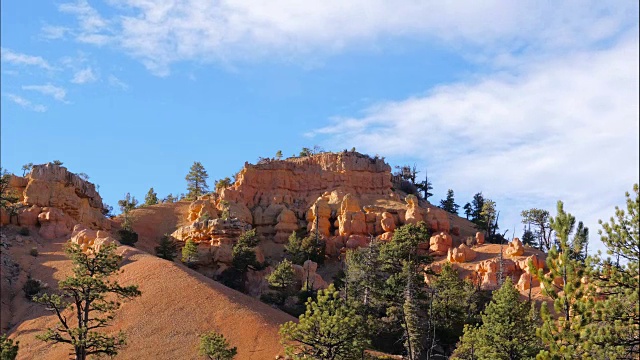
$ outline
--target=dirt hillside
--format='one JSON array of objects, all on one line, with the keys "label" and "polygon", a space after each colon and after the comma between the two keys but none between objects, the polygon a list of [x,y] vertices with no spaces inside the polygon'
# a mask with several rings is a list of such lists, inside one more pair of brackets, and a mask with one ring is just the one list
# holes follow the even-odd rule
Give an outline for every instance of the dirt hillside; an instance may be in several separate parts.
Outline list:
[{"label": "dirt hillside", "polygon": [[[141,297],[125,303],[119,311],[109,331],[123,330],[127,333],[129,345],[119,353],[118,359],[198,359],[197,348],[200,334],[213,330],[223,334],[233,346],[238,346],[238,359],[272,359],[283,352],[279,343],[278,330],[280,324],[294,319],[288,315],[245,295],[228,288],[181,265],[166,261],[133,248],[121,246],[118,250],[124,253],[123,273],[117,276],[122,285],[138,284],[142,293]],[[14,324],[10,330],[11,337],[20,341],[19,359],[68,359],[69,347],[64,344],[50,345],[37,340],[35,336],[56,323],[56,319],[40,306],[25,299],[20,288],[27,274],[53,285],[70,273],[70,263],[62,251],[63,241],[43,241],[36,234],[22,239],[22,244],[15,244],[15,230],[4,227],[5,239],[10,246],[3,248],[3,260],[12,262],[20,267],[20,273],[10,290],[3,286],[3,291],[11,291],[10,313],[3,311],[3,317],[11,314],[10,324]],[[36,247],[40,253],[36,258],[28,254],[31,247]]]}]

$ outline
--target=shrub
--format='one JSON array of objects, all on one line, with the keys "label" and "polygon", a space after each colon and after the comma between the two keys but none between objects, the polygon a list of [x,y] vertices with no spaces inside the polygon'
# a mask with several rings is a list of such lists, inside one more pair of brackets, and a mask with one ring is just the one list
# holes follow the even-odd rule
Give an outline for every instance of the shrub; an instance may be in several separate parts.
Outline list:
[{"label": "shrub", "polygon": [[131,230],[126,229],[122,229],[117,232],[119,236],[120,240],[119,240],[122,245],[135,246],[134,244],[138,241],[138,234],[135,232]]},{"label": "shrub", "polygon": [[44,288],[45,286],[40,280],[34,279],[29,276],[27,280],[23,286],[23,291],[27,299],[32,300],[34,296],[38,295]]},{"label": "shrub", "polygon": [[7,335],[3,334],[0,338],[0,359],[5,360],[14,360],[17,356],[18,351],[19,347],[19,340],[14,343],[12,339],[8,339]]},{"label": "shrub", "polygon": [[29,252],[31,256],[36,257],[39,255],[37,248],[33,247],[32,247]]},{"label": "shrub", "polygon": [[19,231],[19,234],[23,236],[28,236],[30,235],[30,231],[28,227],[21,227]]}]

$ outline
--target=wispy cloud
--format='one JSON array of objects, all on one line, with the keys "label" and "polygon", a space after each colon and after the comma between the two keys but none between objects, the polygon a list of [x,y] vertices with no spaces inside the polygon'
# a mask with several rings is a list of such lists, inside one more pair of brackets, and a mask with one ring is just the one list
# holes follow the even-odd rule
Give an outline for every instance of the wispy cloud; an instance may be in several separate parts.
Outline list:
[{"label": "wispy cloud", "polygon": [[356,147],[364,152],[386,154],[394,158],[416,159],[421,167],[429,166],[429,174],[442,194],[449,188],[455,189],[461,203],[480,190],[503,206],[502,218],[505,230],[519,224],[519,211],[527,207],[537,206],[555,210],[555,200],[564,199],[567,204],[566,208],[592,227],[594,236],[598,219],[613,216],[613,206],[622,204],[623,195],[638,178],[640,170],[639,106],[640,86],[638,37],[632,34],[607,49],[581,52],[515,68],[508,73],[492,73],[475,81],[461,82],[438,87],[423,95],[412,97],[402,101],[382,102],[363,110],[361,116],[335,118],[332,124],[316,130],[310,134],[324,140],[328,148]]},{"label": "wispy cloud", "polygon": [[55,69],[45,60],[39,56],[34,56],[16,52],[10,49],[6,48],[0,48],[0,58],[3,63],[7,63],[15,65],[21,65],[34,66],[49,70]]},{"label": "wispy cloud", "polygon": [[86,68],[76,71],[73,78],[70,82],[77,84],[82,84],[94,82],[98,79],[98,77],[93,71],[91,67],[86,67]]},{"label": "wispy cloud", "polygon": [[65,98],[66,96],[66,91],[64,88],[55,86],[51,84],[46,84],[44,85],[30,85],[22,86],[22,89],[25,90],[35,91],[45,95],[53,97],[56,100],[63,102],[67,102]]},{"label": "wispy cloud", "polygon": [[20,96],[14,94],[8,93],[6,94],[2,94],[4,95],[11,101],[16,104],[26,109],[27,109],[38,112],[44,112],[48,109],[43,105],[37,104],[34,104],[30,101]]},{"label": "wispy cloud", "polygon": [[108,80],[108,82],[110,86],[118,88],[122,90],[128,90],[129,86],[123,81],[114,75],[109,75]]},{"label": "wispy cloud", "polygon": [[42,28],[42,34],[41,34],[44,39],[53,40],[60,39],[64,38],[66,33],[68,33],[70,29],[66,27],[62,26],[55,26],[47,25]]},{"label": "wispy cloud", "polygon": [[150,70],[159,75],[168,75],[171,64],[181,61],[223,61],[271,56],[288,59],[299,57],[320,56],[358,47],[368,47],[390,38],[414,38],[431,40],[461,52],[470,59],[496,64],[513,62],[513,52],[533,54],[555,50],[563,51],[599,44],[619,32],[621,27],[630,26],[637,22],[638,2],[604,2],[600,1],[548,3],[530,0],[515,3],[508,1],[455,2],[399,0],[392,2],[380,0],[357,0],[347,2],[336,0],[299,2],[288,0],[275,0],[263,3],[248,0],[220,1],[196,0],[170,0],[159,2],[121,0],[108,10],[114,14],[107,19],[85,1],[61,5],[59,10],[76,15],[78,22],[76,40],[101,45],[109,43],[142,61]]}]

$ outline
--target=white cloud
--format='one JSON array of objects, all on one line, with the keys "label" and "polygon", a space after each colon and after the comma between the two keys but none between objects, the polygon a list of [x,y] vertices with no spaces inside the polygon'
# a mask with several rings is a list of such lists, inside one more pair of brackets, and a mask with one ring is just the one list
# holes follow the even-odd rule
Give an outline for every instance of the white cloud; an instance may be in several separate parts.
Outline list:
[{"label": "white cloud", "polygon": [[315,130],[310,134],[325,139],[327,147],[340,149],[354,146],[366,152],[383,154],[400,159],[415,158],[421,167],[429,166],[429,173],[442,196],[447,188],[453,188],[461,205],[479,190],[502,205],[503,229],[512,228],[515,224],[520,234],[519,210],[535,206],[546,208],[555,213],[555,200],[562,199],[566,202],[565,208],[592,228],[592,240],[597,238],[597,219],[608,218],[614,214],[613,206],[624,204],[623,194],[638,180],[640,169],[639,89],[640,85],[637,33],[608,48],[597,51],[584,51],[518,67],[507,73],[491,74],[477,80],[440,86],[423,95],[396,102],[383,102],[364,110],[361,116],[336,118],[331,125]]},{"label": "white cloud", "polygon": [[14,94],[9,93],[5,94],[4,94],[9,100],[24,108],[38,112],[44,112],[48,109],[43,105],[37,104],[34,104],[30,101],[24,98]]},{"label": "white cloud", "polygon": [[281,58],[312,57],[356,47],[367,47],[388,39],[413,38],[432,40],[453,48],[478,61],[509,63],[514,61],[513,52],[539,54],[541,49],[566,50],[600,43],[615,35],[626,26],[632,26],[637,22],[638,2],[571,1],[559,2],[520,1],[516,3],[508,1],[456,2],[400,0],[394,2],[379,0],[358,0],[346,2],[338,0],[313,1],[279,0],[260,2],[245,0],[169,0],[158,2],[139,0],[117,0],[111,1],[113,16],[107,19],[83,0],[76,3],[59,6],[61,11],[77,15],[76,40],[100,45],[111,43],[143,62],[150,70],[159,75],[168,75],[170,64],[181,61],[223,61],[272,55]]},{"label": "white cloud", "polygon": [[98,79],[97,75],[94,73],[91,67],[86,67],[86,68],[76,71],[72,80],[71,81],[72,83],[81,84],[89,83],[94,82]]},{"label": "white cloud", "polygon": [[60,26],[55,26],[47,25],[42,28],[42,37],[49,40],[53,40],[60,39],[64,38],[66,33],[69,32],[70,29],[66,27]]},{"label": "white cloud", "polygon": [[111,75],[108,77],[108,81],[110,86],[118,88],[122,90],[128,90],[129,86],[124,82],[117,77],[113,75]]},{"label": "white cloud", "polygon": [[45,95],[53,97],[56,100],[63,102],[67,102],[65,99],[66,95],[66,91],[64,88],[55,86],[51,84],[46,84],[44,85],[30,85],[22,86],[22,90],[29,90],[38,92]]},{"label": "white cloud", "polygon": [[2,62],[9,63],[15,65],[23,65],[34,66],[42,68],[48,70],[53,70],[53,67],[45,60],[39,56],[33,56],[15,52],[10,49],[6,48],[0,48],[0,57]]}]

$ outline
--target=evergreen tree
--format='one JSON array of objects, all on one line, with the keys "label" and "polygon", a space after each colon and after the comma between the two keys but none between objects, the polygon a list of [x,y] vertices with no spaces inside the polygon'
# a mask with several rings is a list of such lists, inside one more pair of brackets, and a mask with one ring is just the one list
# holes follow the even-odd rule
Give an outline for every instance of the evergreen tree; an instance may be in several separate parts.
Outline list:
[{"label": "evergreen tree", "polygon": [[196,243],[192,240],[187,240],[182,250],[182,256],[181,261],[191,268],[194,265],[198,258],[198,247]]},{"label": "evergreen tree", "polygon": [[463,207],[465,215],[467,220],[469,220],[471,215],[472,215],[473,211],[472,206],[468,201]]},{"label": "evergreen tree", "polygon": [[172,237],[168,234],[164,234],[160,239],[159,244],[155,249],[156,254],[157,256],[166,260],[173,261],[177,254],[178,245],[176,241],[174,241]]},{"label": "evergreen tree", "polygon": [[237,347],[231,347],[223,335],[217,333],[213,331],[202,335],[200,338],[199,353],[211,360],[232,360],[237,354]]},{"label": "evergreen tree", "polygon": [[431,181],[429,181],[427,172],[425,172],[425,180],[422,182],[415,184],[418,190],[422,191],[423,193],[423,197],[425,200],[434,195],[429,191],[433,190],[433,187]]},{"label": "evergreen tree", "polygon": [[495,202],[489,199],[484,199],[480,216],[477,223],[480,229],[484,231],[489,239],[493,238],[498,228],[497,219],[498,215]]},{"label": "evergreen tree", "polygon": [[528,245],[532,247],[536,248],[539,246],[537,242],[537,238],[533,232],[527,229],[525,229],[522,236],[522,242],[524,245]]},{"label": "evergreen tree", "polygon": [[546,275],[542,268],[536,272],[543,285],[543,293],[554,300],[554,308],[557,315],[553,316],[545,305],[541,307],[541,315],[543,323],[537,332],[547,349],[540,352],[538,359],[579,359],[589,355],[588,349],[589,345],[581,340],[581,334],[588,323],[591,304],[585,296],[586,287],[582,280],[585,270],[584,264],[579,261],[572,259],[572,249],[570,241],[570,237],[575,225],[575,217],[564,211],[562,202],[558,201],[557,208],[558,216],[549,219],[550,225],[557,236],[558,247],[554,244],[548,254],[546,262],[550,272]]},{"label": "evergreen tree", "polygon": [[458,214],[459,205],[455,203],[454,197],[454,193],[452,189],[448,189],[446,199],[440,201],[440,208],[450,213],[454,214]]},{"label": "evergreen tree", "polygon": [[187,188],[188,192],[186,196],[187,200],[196,200],[200,196],[204,195],[208,190],[208,186],[206,180],[208,179],[208,175],[203,165],[199,162],[194,162],[185,178],[187,182]]},{"label": "evergreen tree", "polygon": [[[55,312],[59,320],[59,324],[36,337],[46,342],[70,344],[74,349],[76,360],[85,360],[89,355],[100,354],[115,356],[120,348],[126,345],[126,337],[122,331],[115,335],[108,335],[95,330],[108,326],[113,317],[115,312],[120,306],[120,301],[115,301],[110,295],[114,295],[119,299],[130,299],[141,295],[136,285],[122,286],[116,281],[111,281],[109,277],[118,273],[122,260],[122,256],[116,254],[116,245],[110,244],[103,246],[97,251],[90,250],[89,253],[84,253],[78,244],[68,244],[65,250],[73,264],[73,275],[57,283],[62,294],[47,294],[32,298],[35,302],[45,305],[48,309]],[[78,316],[67,318],[63,313],[63,309],[72,309]]]},{"label": "evergreen tree", "polygon": [[385,298],[387,317],[392,321],[399,323],[403,333],[406,354],[412,359],[420,358],[428,339],[428,335],[424,325],[426,321],[425,304],[426,296],[423,286],[418,286],[417,279],[422,278],[424,266],[433,261],[430,257],[419,250],[419,245],[429,240],[429,232],[424,222],[416,224],[407,224],[396,229],[391,241],[382,245],[380,252],[380,259],[386,280],[382,291]]},{"label": "evergreen tree", "polygon": [[127,192],[124,199],[117,201],[123,216],[123,223],[122,228],[126,230],[131,230],[132,220],[130,216],[130,211],[136,208],[138,204],[138,200],[137,200],[128,193]]},{"label": "evergreen tree", "polygon": [[[493,299],[489,304],[482,315],[482,325],[476,328],[469,326],[464,328],[465,333],[452,358],[457,359],[500,360],[534,359],[541,347],[540,342],[535,333],[536,325],[531,316],[529,302],[520,302],[518,290],[514,287],[510,277],[507,277],[502,287],[493,294]],[[472,349],[474,356],[469,356]]]},{"label": "evergreen tree", "polygon": [[332,283],[326,290],[319,290],[316,302],[309,298],[306,304],[307,308],[305,314],[301,315],[298,322],[288,322],[282,325],[280,329],[281,340],[285,347],[287,355],[294,359],[337,360],[343,360],[360,358],[365,348],[369,343],[365,336],[365,328],[361,316],[341,298]]},{"label": "evergreen tree", "polygon": [[239,238],[237,242],[232,249],[232,266],[236,269],[243,275],[247,272],[249,267],[257,268],[261,265],[256,261],[255,248],[258,244],[259,241],[256,234],[255,229],[251,229],[251,230],[244,232]]},{"label": "evergreen tree", "polygon": [[[616,206],[615,215],[606,223],[599,221],[603,228],[599,233],[609,255],[615,256],[617,260],[608,259],[604,260],[596,259],[596,266],[590,277],[594,280],[595,290],[593,296],[599,297],[601,301],[596,301],[593,313],[593,322],[588,326],[587,337],[588,341],[592,346],[592,352],[596,358],[609,359],[640,359],[640,307],[639,290],[640,286],[638,278],[640,259],[640,197],[638,184],[633,185],[634,198],[626,192],[626,212]],[[623,266],[618,261],[620,257],[627,261]]]},{"label": "evergreen tree", "polygon": [[30,162],[31,163],[24,164],[21,169],[23,172],[23,177],[25,176],[27,172],[30,172],[34,165],[34,164]]},{"label": "evergreen tree", "polygon": [[267,281],[271,289],[275,290],[278,297],[278,303],[282,304],[291,293],[292,288],[295,283],[295,272],[292,264],[289,260],[285,259],[278,264],[272,273],[267,276]]},{"label": "evergreen tree", "polygon": [[283,156],[283,154],[281,150],[279,150],[277,151],[275,156],[277,160],[281,160],[281,159]]},{"label": "evergreen tree", "polygon": [[325,251],[325,242],[320,238],[316,241],[316,235],[312,234],[302,239],[294,232],[288,237],[288,242],[285,246],[285,250],[294,264],[301,265],[307,260],[310,260],[320,264],[324,263]]},{"label": "evergreen tree", "polygon": [[18,197],[13,189],[9,186],[10,180],[12,175],[8,171],[0,169],[0,207],[7,209],[9,209],[13,203],[17,202],[19,198]]},{"label": "evergreen tree", "polygon": [[19,348],[19,341],[13,342],[13,340],[8,338],[6,334],[2,334],[0,337],[0,360],[14,360],[17,356]]},{"label": "evergreen tree", "polygon": [[481,219],[481,214],[484,204],[485,200],[481,192],[475,194],[472,200],[471,207],[472,205],[471,217],[471,221],[479,225],[478,223]]},{"label": "evergreen tree", "polygon": [[151,187],[145,197],[145,200],[144,205],[146,205],[146,206],[158,204],[158,199],[157,194],[154,190],[153,187]]},{"label": "evergreen tree", "polygon": [[215,191],[217,192],[223,189],[227,188],[231,186],[231,180],[229,177],[225,177],[225,178],[215,181],[214,188],[215,186]]},{"label": "evergreen tree", "polygon": [[63,162],[59,160],[55,160],[51,163],[54,165],[61,166],[63,165]]},{"label": "evergreen tree", "polygon": [[465,323],[477,321],[471,318],[472,314],[478,313],[478,306],[475,296],[475,289],[473,285],[460,279],[458,272],[451,264],[447,262],[443,266],[441,271],[430,286],[435,294],[433,297],[430,312],[432,315],[430,320],[435,330],[438,339],[441,346],[445,347],[445,352],[452,350],[462,334]]},{"label": "evergreen tree", "polygon": [[529,226],[533,225],[535,228],[534,234],[537,236],[539,249],[546,252],[551,248],[552,233],[553,231],[549,222],[550,216],[549,211],[535,208],[524,210],[521,213],[522,219],[522,223]]}]

